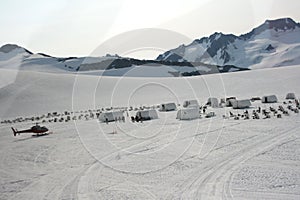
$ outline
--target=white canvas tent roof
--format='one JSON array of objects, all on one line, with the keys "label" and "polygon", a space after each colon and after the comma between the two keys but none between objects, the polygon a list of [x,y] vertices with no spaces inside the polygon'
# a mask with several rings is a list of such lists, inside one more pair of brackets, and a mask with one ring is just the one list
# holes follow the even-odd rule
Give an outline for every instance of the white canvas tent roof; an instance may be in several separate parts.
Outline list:
[{"label": "white canvas tent roof", "polygon": [[240,109],[249,108],[251,105],[251,101],[248,99],[244,99],[246,100],[236,100],[232,101],[232,107],[235,109]]},{"label": "white canvas tent roof", "polygon": [[219,107],[219,102],[217,98],[212,97],[208,98],[207,103],[207,104],[214,108],[217,107]]},{"label": "white canvas tent roof", "polygon": [[177,115],[177,119],[184,120],[189,120],[196,119],[200,117],[199,110],[200,109],[193,107],[195,108],[185,108],[178,110]]},{"label": "white canvas tent roof", "polygon": [[100,112],[99,119],[101,122],[106,122],[106,119],[108,122],[115,121],[117,118],[117,120],[123,117],[124,117],[123,112],[124,111],[110,111],[101,113]]},{"label": "white canvas tent roof", "polygon": [[152,109],[154,110],[142,110],[137,112],[136,115],[137,116],[144,120],[147,120],[158,119],[158,115],[156,110]]},{"label": "white canvas tent roof", "polygon": [[267,96],[263,96],[261,101],[263,102],[261,103],[276,103],[278,100],[276,96],[277,95],[269,95]]},{"label": "white canvas tent roof", "polygon": [[289,93],[286,95],[286,99],[296,99],[296,97],[295,93]]},{"label": "white canvas tent roof", "polygon": [[197,100],[186,100],[185,102],[184,100],[183,106],[184,108],[191,107],[197,107],[198,109],[199,105]]},{"label": "white canvas tent roof", "polygon": [[236,98],[229,98],[231,99],[227,99],[225,105],[228,107],[232,106],[233,102],[236,101]]},{"label": "white canvas tent roof", "polygon": [[160,111],[172,111],[176,110],[176,104],[174,103],[163,103],[165,104],[161,104],[160,107]]}]

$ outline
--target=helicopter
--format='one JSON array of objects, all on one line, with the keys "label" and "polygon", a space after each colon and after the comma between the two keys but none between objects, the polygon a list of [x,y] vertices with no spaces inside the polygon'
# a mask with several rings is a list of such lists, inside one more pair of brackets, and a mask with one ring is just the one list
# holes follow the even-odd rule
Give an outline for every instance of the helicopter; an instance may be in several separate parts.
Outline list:
[{"label": "helicopter", "polygon": [[47,135],[49,134],[48,130],[49,132],[48,128],[47,128],[44,126],[39,126],[37,122],[36,125],[31,127],[32,128],[24,130],[18,131],[16,128],[15,130],[12,126],[11,128],[13,131],[14,136],[18,135],[16,134],[20,135],[22,133],[35,133],[34,137],[35,136],[40,136]]}]

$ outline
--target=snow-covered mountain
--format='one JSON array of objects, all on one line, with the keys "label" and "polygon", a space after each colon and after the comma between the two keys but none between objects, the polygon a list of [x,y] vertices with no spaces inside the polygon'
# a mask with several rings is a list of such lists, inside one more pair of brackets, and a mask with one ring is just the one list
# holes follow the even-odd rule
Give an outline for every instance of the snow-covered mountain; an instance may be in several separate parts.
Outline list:
[{"label": "snow-covered mountain", "polygon": [[88,67],[88,66],[95,63],[102,64],[106,67],[107,64],[103,64],[104,62],[110,60],[119,58],[118,56],[114,56],[108,55],[101,57],[77,57],[59,58],[48,55],[41,53],[33,53],[26,49],[17,45],[13,44],[6,44],[0,48],[0,68],[5,68],[23,70],[27,70],[49,72],[73,72],[81,70],[83,68],[82,70],[89,70],[94,68]]},{"label": "snow-covered mountain", "polygon": [[115,55],[108,55],[100,57],[77,57],[59,58],[40,53],[35,54],[24,48],[17,45],[8,44],[0,47],[0,68],[34,71],[57,73],[77,73],[93,75],[118,76],[143,77],[164,77],[185,76],[189,76],[206,74],[230,72],[244,70],[234,66],[223,66],[209,65],[201,63],[181,62],[158,61],[152,60],[140,60],[132,58],[126,58]]},{"label": "snow-covered mountain", "polygon": [[267,20],[261,25],[251,31],[251,32],[238,36],[231,34],[215,33],[210,36],[194,40],[190,45],[182,45],[177,48],[168,51],[158,56],[156,60],[173,61],[202,62],[207,64],[220,65],[234,65],[239,67],[255,69],[260,68],[274,67],[300,64],[300,24],[289,18],[281,18],[283,19]]},{"label": "snow-covered mountain", "polygon": [[80,73],[94,75],[117,76],[144,77],[161,77],[188,76],[239,71],[247,69],[254,69],[283,66],[300,65],[300,24],[288,18],[273,20],[267,20],[261,25],[250,32],[239,36],[231,34],[215,33],[210,36],[195,40],[190,45],[182,45],[176,48],[158,56],[157,60],[140,60],[132,58],[127,58],[116,55],[107,55],[99,57],[73,57],[63,58],[55,57],[41,53],[34,53],[22,47],[12,44],[6,44],[0,48],[0,68],[24,70],[57,73]]}]

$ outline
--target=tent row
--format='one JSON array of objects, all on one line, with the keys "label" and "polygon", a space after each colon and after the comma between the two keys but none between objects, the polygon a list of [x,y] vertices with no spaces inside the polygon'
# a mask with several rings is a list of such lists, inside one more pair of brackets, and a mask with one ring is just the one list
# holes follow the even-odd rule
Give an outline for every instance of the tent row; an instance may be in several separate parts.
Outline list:
[{"label": "tent row", "polygon": [[[207,101],[206,105],[215,108],[225,105],[227,107],[231,107],[234,109],[243,109],[251,107],[251,100],[249,99],[237,100],[236,97],[232,97],[222,98],[219,103],[219,98],[210,97]],[[200,117],[200,106],[197,100],[187,100],[182,103],[183,108],[179,109],[177,112],[177,119],[184,120],[190,120],[195,119]],[[109,122],[124,119],[124,111],[108,111],[100,114],[99,119],[102,122]],[[136,112],[136,118],[140,120],[148,120],[157,119],[158,117],[157,111],[154,109],[147,110],[141,110]],[[163,112],[176,111],[177,107],[175,103],[164,103],[159,106],[159,111]],[[276,95],[268,95],[256,99],[260,99],[262,103],[275,103],[279,101]],[[295,93],[289,93],[286,95],[286,99],[291,100],[296,99]]]},{"label": "tent row", "polygon": [[[188,101],[184,101],[183,106],[184,104],[184,108],[178,110],[177,113],[177,119],[185,120],[189,120],[198,118],[200,117],[199,110],[199,105],[197,100],[186,100]],[[102,122],[108,122],[117,121],[124,118],[124,112],[122,111],[107,111],[109,112],[104,112],[99,115],[99,120]],[[156,109],[151,109],[153,110],[141,110],[136,112],[136,114],[135,119],[138,121],[143,120],[143,121],[147,120],[158,119],[158,115]],[[177,109],[176,104],[174,103],[165,103],[160,105],[159,111],[165,112],[172,111],[176,111]]]},{"label": "tent row", "polygon": [[[124,119],[124,111],[109,111],[101,113],[100,112],[99,119],[102,122],[108,122],[117,121],[123,119]],[[136,121],[143,121],[148,120],[157,119],[158,117],[157,111],[154,109],[150,109],[148,110],[143,110],[137,111],[135,117]],[[165,103],[160,105],[159,111],[166,112],[171,111],[175,111],[177,108],[175,103]]]},{"label": "tent row", "polygon": [[[208,99],[206,105],[210,106],[214,108],[224,105],[227,107],[232,107],[236,109],[243,108],[247,108],[251,106],[251,101],[252,99],[237,100],[236,97],[232,97],[222,98],[219,103],[219,101],[217,98],[211,97],[209,98]],[[278,101],[278,99],[276,95],[267,95],[260,98],[252,98],[255,100],[259,99],[263,103],[277,103]],[[296,97],[295,93],[289,93],[286,95],[286,99],[289,100],[295,100],[296,98]]]},{"label": "tent row", "polygon": [[[276,95],[266,95],[268,96],[263,96],[261,99],[262,103],[277,103],[278,101],[278,99]],[[295,93],[289,93],[287,94],[285,99],[288,100],[295,100],[296,98],[296,97]]]},{"label": "tent row", "polygon": [[[124,111],[106,111],[108,112],[104,112],[99,115],[99,121],[104,122],[110,122],[123,120],[123,121],[125,120]],[[144,110],[138,111],[136,113],[136,117],[137,121],[143,121],[147,120],[158,119],[158,115],[156,110],[152,109],[148,110]]]},{"label": "tent row", "polygon": [[211,106],[213,108],[222,107],[224,104],[227,107],[233,107],[235,109],[240,109],[249,108],[251,105],[251,101],[248,99],[241,100],[237,100],[236,97],[230,97],[221,99],[220,104],[218,99],[213,97],[209,97],[211,98],[208,98],[206,105]]}]

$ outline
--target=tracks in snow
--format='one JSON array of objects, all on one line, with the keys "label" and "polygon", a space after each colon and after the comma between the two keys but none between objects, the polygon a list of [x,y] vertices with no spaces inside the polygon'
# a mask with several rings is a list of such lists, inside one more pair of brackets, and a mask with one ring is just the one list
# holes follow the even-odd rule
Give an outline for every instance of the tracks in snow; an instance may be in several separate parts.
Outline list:
[{"label": "tracks in snow", "polygon": [[292,128],[274,135],[268,135],[249,145],[240,150],[234,152],[208,165],[203,167],[201,166],[196,170],[196,174],[192,174],[183,185],[183,189],[178,193],[177,192],[176,197],[180,197],[182,199],[231,199],[233,198],[232,194],[230,190],[230,181],[234,172],[239,168],[241,164],[272,147],[281,143],[289,136],[291,136],[298,131],[298,126]]}]

